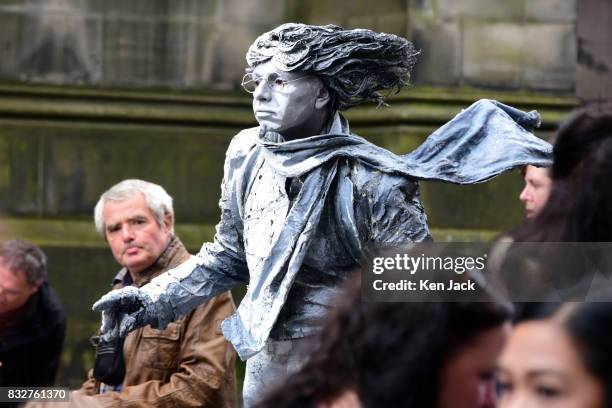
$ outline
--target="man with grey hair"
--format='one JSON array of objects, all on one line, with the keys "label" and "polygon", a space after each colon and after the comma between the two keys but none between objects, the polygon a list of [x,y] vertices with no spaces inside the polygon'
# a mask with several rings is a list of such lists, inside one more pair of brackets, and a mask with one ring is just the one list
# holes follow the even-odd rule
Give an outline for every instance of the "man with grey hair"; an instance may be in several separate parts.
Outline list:
[{"label": "man with grey hair", "polygon": [[[108,343],[103,340],[97,346],[96,364],[80,391],[93,397],[95,405],[181,406],[236,407],[235,352],[220,332],[220,322],[232,314],[235,310],[231,294],[224,291],[161,330],[146,326],[132,332],[125,338]],[[172,199],[161,186],[143,180],[127,179],[113,186],[101,196],[94,210],[96,230],[106,240],[116,261],[123,267],[112,281],[114,289],[143,286],[156,276],[190,259],[190,255],[174,232],[174,213]]]},{"label": "man with grey hair", "polygon": [[11,240],[0,245],[0,387],[53,386],[65,335],[65,313],[47,278],[47,258],[40,248],[30,243],[19,240]]},{"label": "man with grey hair", "polygon": [[479,101],[429,137],[423,145],[407,156],[397,156],[352,133],[341,111],[367,100],[385,104],[380,91],[394,91],[406,85],[418,53],[410,42],[398,36],[361,29],[346,30],[336,26],[315,26],[291,23],[282,25],[258,37],[247,52],[248,68],[241,85],[253,95],[253,111],[260,126],[242,131],[234,137],[227,151],[220,200],[221,216],[214,242],[205,244],[197,256],[141,288],[109,293],[94,305],[94,310],[102,311],[104,337],[113,338],[148,323],[161,328],[202,301],[243,281],[250,284],[237,312],[221,324],[224,333],[247,364],[244,391],[245,405],[251,405],[260,394],[303,362],[294,349],[319,328],[319,320],[332,305],[338,289],[363,259],[365,246],[389,246],[430,239],[417,179],[425,179],[467,184],[485,181],[505,170],[528,163],[550,165],[551,147],[526,131],[538,123],[538,113],[525,113],[492,101]]}]

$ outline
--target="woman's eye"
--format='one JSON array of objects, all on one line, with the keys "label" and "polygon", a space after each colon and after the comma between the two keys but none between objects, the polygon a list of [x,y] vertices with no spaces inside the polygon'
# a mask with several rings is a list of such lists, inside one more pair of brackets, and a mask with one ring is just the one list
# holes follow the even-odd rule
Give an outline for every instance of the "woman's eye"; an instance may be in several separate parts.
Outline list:
[{"label": "woman's eye", "polygon": [[536,389],[537,394],[543,397],[548,398],[553,398],[559,395],[560,394],[560,390],[559,389],[547,386],[537,386]]},{"label": "woman's eye", "polygon": [[504,393],[511,392],[513,387],[513,385],[509,382],[498,382],[496,386],[497,391],[499,395],[503,394]]}]

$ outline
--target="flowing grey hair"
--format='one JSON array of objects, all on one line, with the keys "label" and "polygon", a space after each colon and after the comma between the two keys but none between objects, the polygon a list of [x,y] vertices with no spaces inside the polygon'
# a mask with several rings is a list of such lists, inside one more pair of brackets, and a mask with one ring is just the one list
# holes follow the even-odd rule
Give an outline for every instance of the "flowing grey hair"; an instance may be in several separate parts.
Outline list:
[{"label": "flowing grey hair", "polygon": [[171,219],[171,233],[174,234],[174,220],[173,199],[162,187],[156,184],[142,180],[136,179],[126,179],[113,186],[101,195],[94,209],[94,220],[97,233],[105,238],[104,207],[107,201],[124,201],[132,198],[139,193],[143,195],[147,205],[154,215],[159,227],[163,227],[165,215],[170,215]]},{"label": "flowing grey hair", "polygon": [[271,60],[278,70],[310,73],[319,77],[330,91],[332,95],[332,105],[334,109],[343,110],[367,101],[374,101],[384,105],[384,97],[378,91],[386,90],[399,92],[402,87],[408,84],[411,70],[419,53],[410,41],[392,34],[379,33],[365,29],[355,29],[349,30],[333,25],[318,26],[295,23],[287,23],[259,36],[250,47],[245,57],[250,68]]}]

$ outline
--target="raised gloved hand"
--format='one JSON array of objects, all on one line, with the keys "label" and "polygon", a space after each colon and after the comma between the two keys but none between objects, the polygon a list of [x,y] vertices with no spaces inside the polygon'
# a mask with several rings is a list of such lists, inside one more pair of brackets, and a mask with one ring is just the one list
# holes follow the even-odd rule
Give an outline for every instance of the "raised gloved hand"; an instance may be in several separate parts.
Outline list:
[{"label": "raised gloved hand", "polygon": [[98,300],[93,306],[93,310],[102,313],[102,317],[101,336],[105,341],[109,341],[117,337],[124,337],[131,331],[135,329],[149,324],[157,328],[158,322],[153,301],[146,293],[135,287],[128,286],[121,289],[114,290],[108,293]]}]

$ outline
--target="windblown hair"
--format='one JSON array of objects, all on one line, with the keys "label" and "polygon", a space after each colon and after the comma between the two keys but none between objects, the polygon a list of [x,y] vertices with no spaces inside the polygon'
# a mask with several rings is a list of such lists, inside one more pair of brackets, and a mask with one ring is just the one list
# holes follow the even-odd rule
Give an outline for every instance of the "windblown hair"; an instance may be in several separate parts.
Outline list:
[{"label": "windblown hair", "polygon": [[32,287],[39,285],[47,280],[47,258],[43,251],[37,246],[28,242],[20,240],[11,240],[0,245],[0,264],[4,266],[14,273],[24,273],[28,284]]},{"label": "windblown hair", "polygon": [[378,92],[383,90],[398,91],[409,82],[410,73],[419,53],[410,41],[395,35],[375,32],[365,29],[357,29],[347,30],[335,25],[318,26],[293,23],[287,23],[259,36],[248,50],[246,57],[248,63],[251,68],[271,60],[275,67],[283,71],[294,71],[314,74],[321,79],[332,95],[332,109],[343,110],[366,101],[375,101],[384,105],[384,97]]},{"label": "windblown hair", "polygon": [[154,215],[159,227],[163,226],[165,216],[170,215],[172,221],[171,226],[171,233],[174,234],[174,220],[173,199],[161,186],[147,181],[136,179],[127,179],[118,183],[101,195],[94,209],[94,219],[96,230],[101,237],[105,237],[104,207],[107,201],[122,201],[130,199],[138,194],[142,194],[148,207]]},{"label": "windblown hair", "polygon": [[435,407],[438,400],[442,368],[446,363],[485,330],[494,328],[510,321],[513,313],[512,306],[505,302],[444,302],[371,303],[361,301],[360,279],[353,279],[345,293],[338,297],[339,301],[338,307],[328,316],[320,333],[316,335],[310,349],[306,350],[308,359],[303,367],[261,401],[255,408],[303,408],[316,406],[318,402],[329,402],[345,391],[353,390],[358,395],[362,408],[387,407],[410,408]]},{"label": "windblown hair", "polygon": [[516,241],[539,242],[591,242],[612,241],[612,190],[608,186],[612,176],[612,109],[594,107],[576,110],[559,128],[553,150],[553,165],[552,169],[553,187],[547,203],[532,223],[527,224],[513,234]]}]

